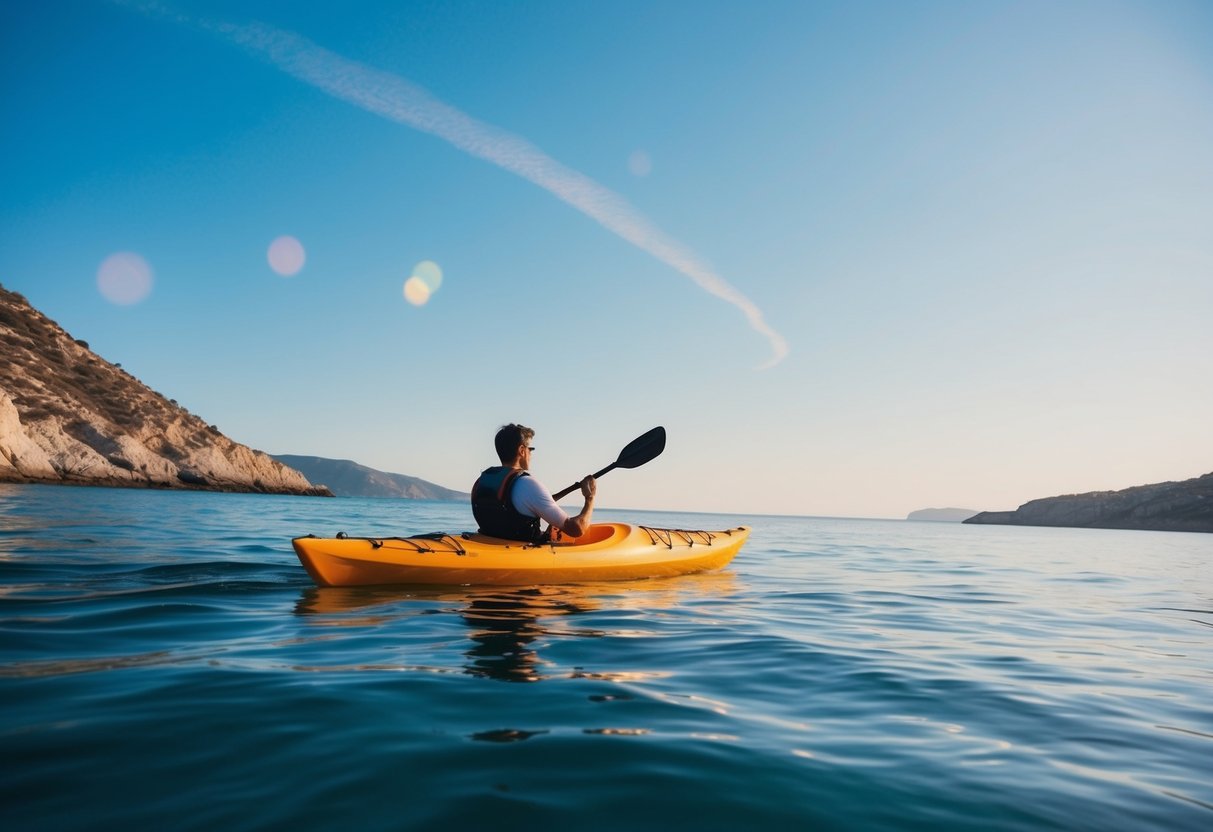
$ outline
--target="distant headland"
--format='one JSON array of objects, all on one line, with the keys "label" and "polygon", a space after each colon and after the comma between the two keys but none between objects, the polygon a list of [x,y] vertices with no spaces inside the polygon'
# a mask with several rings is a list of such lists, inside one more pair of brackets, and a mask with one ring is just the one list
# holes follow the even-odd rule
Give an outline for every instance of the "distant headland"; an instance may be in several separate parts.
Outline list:
[{"label": "distant headland", "polygon": [[326,487],[314,485],[301,473],[263,453],[233,441],[189,411],[147,387],[124,370],[94,354],[86,342],[74,339],[54,322],[33,308],[23,296],[0,287],[0,482],[77,484],[332,496]]},{"label": "distant headland", "polygon": [[1116,491],[1108,491],[1051,497],[1027,502],[1014,511],[981,512],[963,522],[972,524],[994,524],[1139,530],[1213,532],[1213,472],[1190,480],[1138,486]]},{"label": "distant headland", "polygon": [[470,494],[446,488],[416,477],[380,471],[348,460],[339,460],[312,456],[290,455],[271,455],[274,459],[303,473],[310,481],[325,484],[336,496],[361,497],[379,497],[447,501],[469,501]]}]

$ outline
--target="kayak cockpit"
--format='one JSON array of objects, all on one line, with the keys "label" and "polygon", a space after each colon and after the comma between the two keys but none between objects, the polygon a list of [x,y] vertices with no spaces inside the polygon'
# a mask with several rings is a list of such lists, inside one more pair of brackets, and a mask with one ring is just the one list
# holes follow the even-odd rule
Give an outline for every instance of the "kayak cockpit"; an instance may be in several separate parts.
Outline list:
[{"label": "kayak cockpit", "polygon": [[602,524],[592,524],[580,538],[573,538],[560,533],[558,540],[535,544],[492,537],[476,533],[466,533],[462,537],[467,540],[488,544],[515,547],[519,546],[540,548],[549,546],[560,549],[607,545],[626,537],[632,528],[626,524],[616,523],[604,523]]}]

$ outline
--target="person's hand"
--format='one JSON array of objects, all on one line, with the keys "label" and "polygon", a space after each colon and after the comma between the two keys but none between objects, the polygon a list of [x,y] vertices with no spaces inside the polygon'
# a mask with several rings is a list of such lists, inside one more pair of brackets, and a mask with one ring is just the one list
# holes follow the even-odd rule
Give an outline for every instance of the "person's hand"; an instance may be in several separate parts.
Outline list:
[{"label": "person's hand", "polygon": [[587,501],[593,499],[596,494],[596,479],[592,476],[586,476],[580,483],[582,495]]}]

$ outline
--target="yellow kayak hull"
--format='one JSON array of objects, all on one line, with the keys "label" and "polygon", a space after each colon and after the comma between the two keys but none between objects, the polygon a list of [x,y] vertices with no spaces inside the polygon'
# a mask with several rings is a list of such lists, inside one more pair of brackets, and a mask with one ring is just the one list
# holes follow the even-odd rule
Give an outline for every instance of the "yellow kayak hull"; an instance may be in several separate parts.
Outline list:
[{"label": "yellow kayak hull", "polygon": [[473,585],[522,585],[570,583],[667,577],[719,569],[730,562],[749,536],[749,527],[715,531],[661,529],[620,523],[594,524],[580,539],[532,545],[475,534],[427,535],[409,538],[296,538],[291,542],[302,564],[318,586],[346,586],[400,584]]}]

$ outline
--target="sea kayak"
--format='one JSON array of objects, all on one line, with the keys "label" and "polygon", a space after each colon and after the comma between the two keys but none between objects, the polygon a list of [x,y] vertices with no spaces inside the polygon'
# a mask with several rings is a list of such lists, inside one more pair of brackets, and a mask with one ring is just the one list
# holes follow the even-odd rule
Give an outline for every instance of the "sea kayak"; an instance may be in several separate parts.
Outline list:
[{"label": "sea kayak", "polygon": [[593,524],[581,538],[552,543],[534,544],[506,540],[473,533],[423,535],[409,538],[303,537],[293,539],[294,550],[310,576],[319,586],[345,586],[390,584],[513,585],[550,584],[676,576],[721,568],[731,561],[751,533],[747,526],[719,531],[664,529],[619,523]]}]

